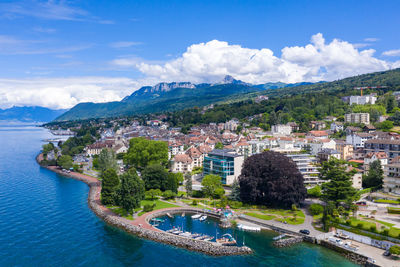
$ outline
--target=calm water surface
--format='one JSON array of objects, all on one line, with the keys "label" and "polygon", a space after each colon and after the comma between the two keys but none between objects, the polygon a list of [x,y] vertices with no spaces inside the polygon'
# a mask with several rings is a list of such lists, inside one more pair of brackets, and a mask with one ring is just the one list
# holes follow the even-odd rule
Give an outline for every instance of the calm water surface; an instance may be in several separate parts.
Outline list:
[{"label": "calm water surface", "polygon": [[94,215],[87,206],[88,187],[83,183],[57,175],[38,166],[35,161],[35,157],[44,139],[51,137],[49,133],[41,128],[29,127],[8,127],[0,126],[0,266],[193,266],[341,266],[356,266],[334,252],[320,247],[307,244],[301,244],[285,249],[276,249],[271,246],[271,237],[275,235],[269,232],[255,233],[246,233],[245,240],[247,245],[255,249],[255,254],[250,256],[212,257],[137,238],[105,224]]}]

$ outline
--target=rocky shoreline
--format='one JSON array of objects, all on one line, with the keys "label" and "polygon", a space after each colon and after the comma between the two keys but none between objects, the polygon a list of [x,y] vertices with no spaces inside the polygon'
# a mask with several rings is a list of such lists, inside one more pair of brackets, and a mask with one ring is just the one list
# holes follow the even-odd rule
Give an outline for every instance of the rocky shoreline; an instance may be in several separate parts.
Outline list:
[{"label": "rocky shoreline", "polygon": [[[203,253],[214,256],[243,255],[252,253],[251,249],[247,247],[225,246],[220,245],[214,242],[195,240],[189,238],[178,236],[161,231],[151,230],[135,225],[130,221],[117,215],[101,204],[99,198],[101,187],[101,182],[95,178],[79,174],[62,172],[62,171],[52,166],[42,166],[42,167],[57,173],[63,176],[75,179],[86,183],[90,188],[88,196],[88,204],[90,208],[94,213],[108,224],[121,229],[131,234],[154,241]],[[42,155],[40,154],[35,158],[39,165],[42,159]]]}]

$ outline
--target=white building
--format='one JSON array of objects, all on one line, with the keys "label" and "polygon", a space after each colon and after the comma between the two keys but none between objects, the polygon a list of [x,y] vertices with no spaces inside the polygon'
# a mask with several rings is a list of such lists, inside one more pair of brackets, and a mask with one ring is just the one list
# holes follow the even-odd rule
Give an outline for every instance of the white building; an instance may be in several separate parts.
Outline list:
[{"label": "white building", "polygon": [[271,128],[272,133],[275,135],[290,135],[292,131],[292,127],[289,125],[279,124],[277,125],[273,125]]},{"label": "white building", "polygon": [[303,175],[305,185],[310,188],[315,186],[316,185],[322,184],[323,181],[319,179],[318,174],[319,176],[319,171],[317,165],[317,160],[315,157],[308,154],[292,154],[286,156],[293,160],[301,174]]},{"label": "white building", "polygon": [[375,136],[369,133],[360,133],[356,132],[354,133],[346,136],[346,143],[351,144],[352,144],[355,149],[359,148],[363,148],[366,141],[371,139]]},{"label": "white building", "polygon": [[344,130],[344,126],[342,122],[333,122],[330,126],[330,130],[336,132],[342,131]]},{"label": "white building", "polygon": [[387,164],[384,168],[384,183],[383,187],[385,192],[393,193],[396,194],[400,195],[400,162],[398,161],[394,161],[394,162]]},{"label": "white building", "polygon": [[375,103],[377,99],[375,96],[371,95],[366,95],[364,96],[350,96],[350,101],[349,103],[350,105],[355,104],[361,105],[370,104],[375,104]]}]

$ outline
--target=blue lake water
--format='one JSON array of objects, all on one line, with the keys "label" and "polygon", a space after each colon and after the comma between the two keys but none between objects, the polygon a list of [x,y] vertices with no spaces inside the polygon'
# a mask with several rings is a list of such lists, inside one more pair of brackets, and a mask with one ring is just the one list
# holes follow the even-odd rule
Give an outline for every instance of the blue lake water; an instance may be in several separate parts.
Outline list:
[{"label": "blue lake water", "polygon": [[35,158],[45,138],[52,137],[46,130],[34,127],[8,127],[0,126],[0,266],[222,266],[342,266],[356,266],[339,255],[327,249],[308,244],[301,244],[285,249],[276,249],[271,246],[271,239],[275,234],[270,232],[254,233],[245,233],[245,244],[254,249],[255,253],[249,256],[211,257],[177,248],[137,238],[105,224],[93,214],[87,205],[88,188],[84,183],[63,177],[41,168],[36,164]]}]

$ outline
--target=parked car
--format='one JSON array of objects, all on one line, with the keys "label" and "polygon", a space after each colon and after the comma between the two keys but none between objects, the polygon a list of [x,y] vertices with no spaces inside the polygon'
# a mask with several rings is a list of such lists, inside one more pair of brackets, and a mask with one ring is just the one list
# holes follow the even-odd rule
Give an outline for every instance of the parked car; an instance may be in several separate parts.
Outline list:
[{"label": "parked car", "polygon": [[389,251],[390,250],[386,250],[382,255],[387,257],[392,255],[391,254]]},{"label": "parked car", "polygon": [[366,206],[366,202],[364,201],[358,201],[360,202],[356,202],[356,205]]},{"label": "parked car", "polygon": [[303,234],[309,235],[310,233],[310,231],[306,229],[301,229],[299,232]]}]

